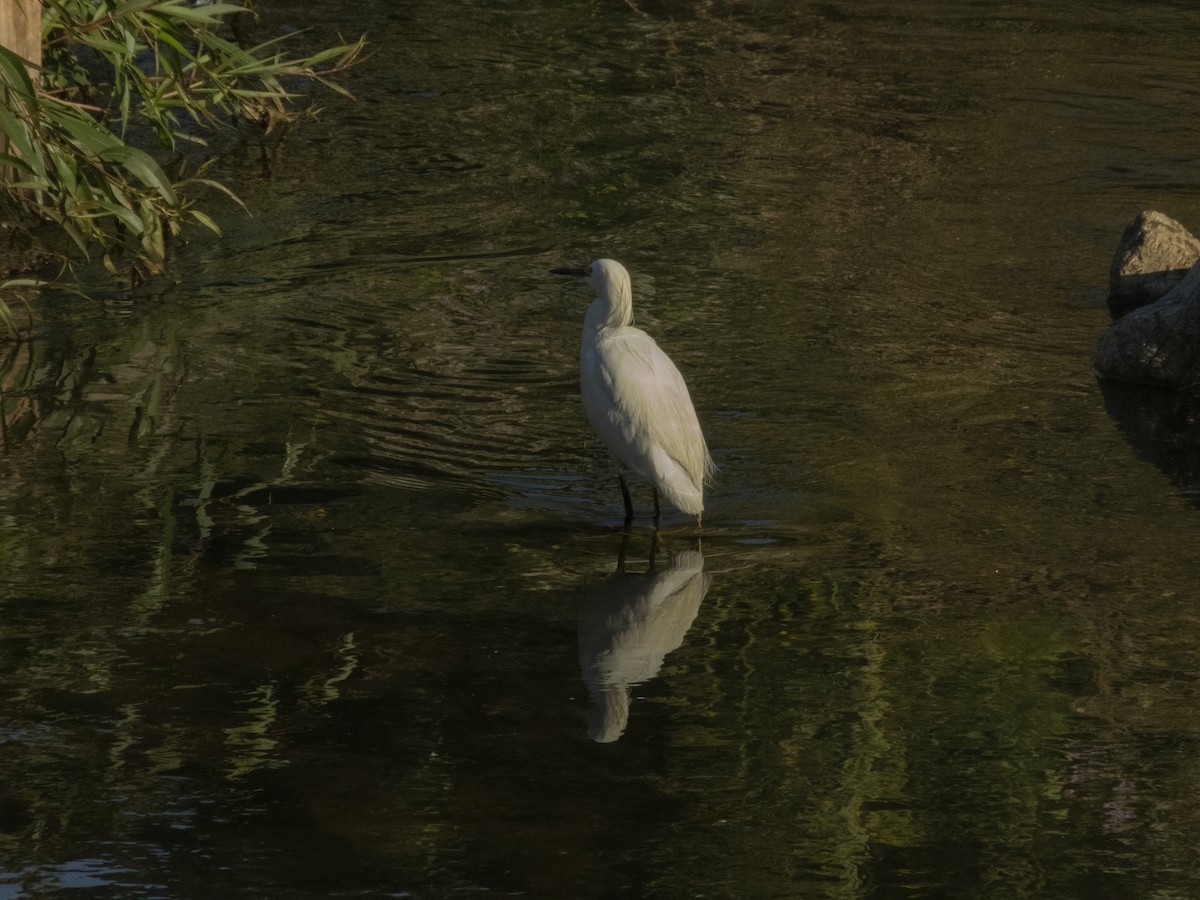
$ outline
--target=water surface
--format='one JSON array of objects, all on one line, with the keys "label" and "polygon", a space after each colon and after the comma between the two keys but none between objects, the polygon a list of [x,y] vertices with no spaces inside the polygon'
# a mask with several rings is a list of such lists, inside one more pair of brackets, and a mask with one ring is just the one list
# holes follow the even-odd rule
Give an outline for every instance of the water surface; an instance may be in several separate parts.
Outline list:
[{"label": "water surface", "polygon": [[[264,28],[295,20],[315,43],[367,30],[377,53],[346,79],[358,102],[325,98],[323,116],[268,145],[230,133],[217,171],[256,213],[222,212],[226,237],[177,247],[174,285],[41,302],[33,340],[0,348],[3,419],[0,501],[0,896],[467,896],[484,893],[537,897],[1192,897],[1200,890],[1197,547],[1196,468],[1148,400],[1103,393],[1090,375],[1090,349],[1104,326],[1107,263],[1123,227],[1141,208],[1158,208],[1196,228],[1197,164],[1189,111],[1200,86],[1188,40],[1200,17],[1187,5],[1098,3],[1076,13],[1033,3],[638,3],[276,4]],[[622,533],[620,494],[578,403],[576,348],[587,292],[546,272],[604,255],[632,271],[638,317],[685,372],[719,470],[702,531],[672,514],[656,539],[644,516]]]}]

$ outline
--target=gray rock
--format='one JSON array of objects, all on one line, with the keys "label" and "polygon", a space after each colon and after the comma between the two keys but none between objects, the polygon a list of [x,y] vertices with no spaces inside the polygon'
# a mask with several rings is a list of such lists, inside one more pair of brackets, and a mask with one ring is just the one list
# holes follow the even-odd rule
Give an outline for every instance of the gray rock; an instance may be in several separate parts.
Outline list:
[{"label": "gray rock", "polygon": [[1200,377],[1200,262],[1188,269],[1184,278],[1161,299],[1136,309],[1114,322],[1100,339],[1094,353],[1094,369],[1100,377],[1130,383],[1150,385],[1173,389],[1193,389]]},{"label": "gray rock", "polygon": [[1200,257],[1200,241],[1177,221],[1157,211],[1144,211],[1125,229],[1111,266],[1108,305],[1112,318],[1117,319],[1137,308],[1154,302],[1163,297],[1182,280],[1188,271]]}]

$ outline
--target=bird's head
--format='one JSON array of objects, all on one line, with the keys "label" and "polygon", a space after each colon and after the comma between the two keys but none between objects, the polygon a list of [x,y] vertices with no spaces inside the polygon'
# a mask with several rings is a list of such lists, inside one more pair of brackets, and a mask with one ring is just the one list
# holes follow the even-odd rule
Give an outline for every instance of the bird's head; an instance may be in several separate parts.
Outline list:
[{"label": "bird's head", "polygon": [[632,300],[631,283],[629,273],[621,263],[611,259],[597,259],[585,268],[558,268],[550,270],[554,274],[566,275],[583,278],[594,291],[599,299],[605,302],[609,310],[609,316],[623,323],[632,320]]}]

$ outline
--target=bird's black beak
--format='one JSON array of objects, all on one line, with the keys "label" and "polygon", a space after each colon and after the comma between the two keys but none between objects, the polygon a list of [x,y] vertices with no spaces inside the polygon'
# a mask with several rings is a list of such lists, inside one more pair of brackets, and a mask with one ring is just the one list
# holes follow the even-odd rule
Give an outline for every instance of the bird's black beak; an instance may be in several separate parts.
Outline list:
[{"label": "bird's black beak", "polygon": [[567,268],[554,268],[550,270],[551,274],[578,277],[587,277],[587,271],[582,268]]}]

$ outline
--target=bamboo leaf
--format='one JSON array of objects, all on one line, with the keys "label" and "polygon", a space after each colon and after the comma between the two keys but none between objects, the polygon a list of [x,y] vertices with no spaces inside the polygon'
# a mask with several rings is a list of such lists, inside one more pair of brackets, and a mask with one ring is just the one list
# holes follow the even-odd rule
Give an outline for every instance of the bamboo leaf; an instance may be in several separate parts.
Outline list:
[{"label": "bamboo leaf", "polygon": [[47,148],[49,156],[54,165],[59,180],[65,190],[70,194],[76,193],[78,181],[74,159],[59,146],[53,145]]},{"label": "bamboo leaf", "polygon": [[119,21],[132,16],[148,8],[159,4],[162,0],[130,0],[111,12],[111,16],[114,20]]},{"label": "bamboo leaf", "polygon": [[88,243],[84,237],[72,223],[66,220],[61,220],[59,224],[64,233],[71,239],[86,257],[88,256]]},{"label": "bamboo leaf", "polygon": [[[32,278],[17,278],[0,282],[0,292],[20,288],[38,288],[56,286],[52,283]],[[4,318],[6,327],[14,338],[20,336],[11,309],[5,301],[0,297],[0,317]],[[32,328],[33,312],[32,307],[27,297],[20,293],[16,295],[27,312]]]},{"label": "bamboo leaf", "polygon": [[45,176],[45,162],[36,145],[37,137],[25,123],[17,119],[7,107],[0,105],[0,131],[16,150],[18,155],[24,160],[27,168],[34,174],[38,176]]},{"label": "bamboo leaf", "polygon": [[178,201],[173,187],[161,169],[147,153],[125,144],[108,148],[100,153],[98,157],[107,162],[117,162],[136,177],[144,184],[156,191],[171,205],[177,205]]},{"label": "bamboo leaf", "polygon": [[10,89],[15,89],[25,102],[36,107],[36,92],[28,71],[28,62],[4,46],[0,45],[0,79],[10,85]]},{"label": "bamboo leaf", "polygon": [[192,178],[186,183],[195,183],[202,184],[222,192],[245,210],[249,212],[243,201],[230,189],[221,183],[215,180],[206,178]]},{"label": "bamboo leaf", "polygon": [[143,220],[131,210],[118,203],[101,201],[102,213],[114,216],[134,234],[139,235],[143,232],[144,228]]},{"label": "bamboo leaf", "polygon": [[33,170],[23,158],[9,154],[0,154],[0,168],[20,169],[29,172],[33,172]]},{"label": "bamboo leaf", "polygon": [[165,246],[162,228],[162,220],[150,204],[143,204],[141,210],[141,218],[144,228],[141,234],[141,245],[144,253],[143,260],[156,275],[162,270],[159,265],[165,256]]},{"label": "bamboo leaf", "polygon": [[98,51],[112,58],[119,58],[126,55],[127,49],[125,44],[110,40],[100,36],[96,36],[89,39],[88,44]]},{"label": "bamboo leaf", "polygon": [[0,322],[11,337],[15,338],[19,337],[19,329],[10,309],[4,300],[0,297]]},{"label": "bamboo leaf", "polygon": [[119,139],[81,110],[59,103],[50,103],[45,105],[45,112],[50,121],[64,130],[84,152],[90,155],[97,155],[110,148],[123,145]]},{"label": "bamboo leaf", "polygon": [[159,39],[175,51],[170,60],[170,66],[174,75],[178,78],[182,76],[183,70],[182,60],[194,61],[194,55],[171,32],[164,32],[159,35]]},{"label": "bamboo leaf", "polygon": [[121,130],[122,136],[126,133],[130,115],[130,110],[132,98],[132,92],[126,84],[121,93],[119,108],[120,112]]},{"label": "bamboo leaf", "polygon": [[198,210],[192,209],[190,214],[195,220],[218,236],[222,236],[222,232],[218,225],[206,214]]},{"label": "bamboo leaf", "polygon": [[203,25],[216,25],[222,23],[225,16],[246,11],[244,6],[227,3],[213,3],[203,6],[194,7],[187,5],[186,0],[172,0],[168,2],[156,4],[153,9],[146,10],[147,15],[169,19],[177,19]]}]

